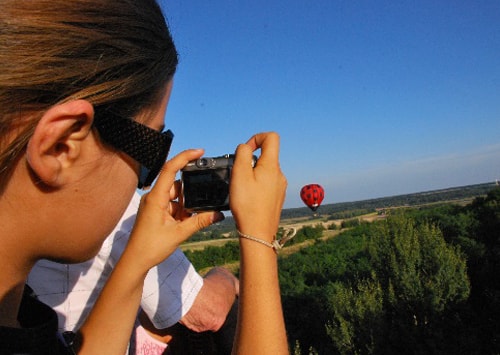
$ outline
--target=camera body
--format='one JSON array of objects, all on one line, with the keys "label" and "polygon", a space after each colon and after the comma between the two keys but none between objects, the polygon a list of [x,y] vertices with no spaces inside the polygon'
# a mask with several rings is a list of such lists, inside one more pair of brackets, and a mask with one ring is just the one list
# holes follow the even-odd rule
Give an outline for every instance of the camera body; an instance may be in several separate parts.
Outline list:
[{"label": "camera body", "polygon": [[[210,211],[220,211],[229,210],[229,186],[234,159],[234,154],[228,154],[218,157],[203,157],[199,159],[191,161],[181,170],[181,175],[183,195],[183,205],[185,209],[191,212]],[[255,166],[257,159],[254,155],[252,165]]]}]

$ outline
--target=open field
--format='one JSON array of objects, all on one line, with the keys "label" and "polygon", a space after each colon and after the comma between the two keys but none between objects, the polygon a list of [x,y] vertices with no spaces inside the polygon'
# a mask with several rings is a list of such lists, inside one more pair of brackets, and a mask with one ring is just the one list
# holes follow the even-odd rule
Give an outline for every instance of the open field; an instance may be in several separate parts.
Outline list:
[{"label": "open field", "polygon": [[[300,243],[291,245],[280,250],[279,255],[281,257],[285,257],[295,253],[302,249],[315,243],[315,240],[310,239]],[[341,233],[344,230],[325,230],[323,233],[323,237],[319,238],[322,240],[326,240],[334,237]],[[223,267],[236,274],[238,273],[239,265],[239,260],[231,263],[220,265],[219,266]],[[221,242],[227,243],[229,241],[237,241],[237,238],[228,238],[228,240],[215,240],[211,242]],[[202,276],[213,267],[207,267],[209,268],[199,270],[200,275]],[[202,249],[208,245],[215,245],[214,243],[210,244],[210,243],[203,246],[196,246],[200,249],[188,249],[191,250],[198,250]],[[211,241],[209,241],[204,243],[207,243]],[[192,244],[197,244],[196,242]],[[316,223],[312,223],[315,225]]]},{"label": "open field", "polygon": [[181,250],[185,251],[187,250],[191,251],[202,250],[208,246],[220,247],[231,241],[238,241],[238,239],[236,238],[231,238],[227,237],[229,238],[223,238],[214,240],[210,240],[193,242],[185,243],[180,246]]},{"label": "open field", "polygon": [[[325,227],[324,238],[329,238],[340,233],[340,230],[328,230],[327,227],[333,223],[340,225],[343,220],[333,220],[327,221],[322,217],[316,219],[304,218],[294,218],[285,220],[280,223],[280,227],[287,228],[295,228],[298,230],[305,226],[314,226],[321,224]],[[233,237],[228,237],[219,239],[184,243],[181,247],[181,250],[185,251],[189,250],[190,251],[202,250],[208,246],[220,247],[229,242],[239,241],[238,239]],[[361,220],[370,222],[378,218],[377,213],[372,213],[357,217]],[[284,255],[286,249],[293,249],[290,247],[281,250]],[[304,242],[299,245],[305,244],[308,242]]]},{"label": "open field", "polygon": [[[320,215],[314,217],[308,208],[296,208],[283,211],[280,227],[287,228],[296,228],[297,230],[307,225],[312,226],[323,224],[326,229],[324,233],[326,237],[338,234],[338,231],[332,231],[328,230],[328,226],[335,222],[339,227],[344,219],[331,219],[332,216],[339,212],[365,209],[374,211],[377,209],[382,209],[386,212],[391,210],[405,208],[416,208],[441,204],[451,203],[461,205],[465,205],[471,202],[475,198],[484,194],[495,186],[495,183],[480,184],[404,195],[394,196],[383,198],[322,206],[319,210]],[[225,230],[220,234],[223,238],[198,241],[184,243],[180,248],[184,251],[189,250],[191,251],[202,250],[208,246],[220,247],[229,242],[238,240],[231,236],[235,230],[231,225],[231,220],[229,220]],[[358,216],[345,219],[358,218],[364,221],[371,222],[384,216],[380,216],[376,211]]]}]

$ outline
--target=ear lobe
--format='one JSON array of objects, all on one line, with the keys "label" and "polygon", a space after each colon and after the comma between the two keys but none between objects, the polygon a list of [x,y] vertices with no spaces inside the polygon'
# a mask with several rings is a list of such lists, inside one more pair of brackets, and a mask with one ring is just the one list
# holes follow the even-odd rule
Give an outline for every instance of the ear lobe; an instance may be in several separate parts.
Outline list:
[{"label": "ear lobe", "polygon": [[27,145],[27,156],[28,164],[41,181],[50,186],[55,187],[59,186],[64,183],[67,177],[66,173],[66,169],[72,166],[80,156],[82,143],[91,131],[94,114],[93,106],[87,100],[76,100],[67,102],[54,106],[44,113],[37,125],[33,134]]}]

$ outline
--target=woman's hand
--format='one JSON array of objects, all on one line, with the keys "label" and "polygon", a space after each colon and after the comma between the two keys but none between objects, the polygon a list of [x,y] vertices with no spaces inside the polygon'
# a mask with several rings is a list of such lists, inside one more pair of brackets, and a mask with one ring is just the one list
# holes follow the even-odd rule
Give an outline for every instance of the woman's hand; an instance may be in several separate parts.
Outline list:
[{"label": "woman's hand", "polygon": [[[279,163],[279,136],[275,132],[256,134],[246,144],[242,144],[237,147],[235,160],[231,177],[230,190],[230,206],[238,228],[242,233],[251,235],[271,242],[278,228],[282,207],[284,202],[287,183],[286,179],[281,171]],[[255,167],[251,166],[253,152],[260,148],[261,155]]]},{"label": "woman's hand", "polygon": [[219,212],[207,212],[196,214],[192,216],[185,211],[178,199],[181,187],[179,182],[174,180],[177,172],[185,166],[189,161],[200,158],[205,151],[199,149],[193,149],[182,152],[166,162],[156,182],[151,191],[142,197],[135,224],[131,234],[128,249],[132,248],[134,253],[139,255],[145,271],[161,262],[171,254],[177,247],[194,233],[206,227],[223,219],[224,215]]},{"label": "woman's hand", "polygon": [[[277,258],[275,252],[269,247],[243,237],[240,241],[240,280],[239,315],[236,336],[233,349],[233,354],[289,354],[278,280]],[[268,242],[272,241],[278,228],[287,182],[280,169],[278,158],[279,154],[279,136],[275,133],[262,133],[254,136],[245,144],[238,146],[231,178],[230,195],[230,203],[233,214],[240,232]],[[259,148],[263,150],[256,166],[252,169],[251,162],[253,151]]]}]

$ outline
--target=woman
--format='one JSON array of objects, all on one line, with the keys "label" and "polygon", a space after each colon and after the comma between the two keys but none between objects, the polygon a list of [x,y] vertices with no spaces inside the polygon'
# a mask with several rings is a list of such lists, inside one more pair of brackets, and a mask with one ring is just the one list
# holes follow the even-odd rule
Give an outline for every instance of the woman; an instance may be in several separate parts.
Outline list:
[{"label": "woman", "polygon": [[[179,188],[174,176],[188,161],[202,157],[203,150],[195,149],[182,152],[163,165],[172,139],[171,132],[160,133],[177,63],[177,53],[161,11],[154,0],[0,0],[0,244],[1,281],[0,286],[0,348],[3,353],[55,353],[60,343],[56,334],[57,320],[53,311],[30,297],[25,286],[26,277],[35,262],[43,258],[65,262],[79,262],[94,256],[123,213],[136,187],[148,186],[162,170],[153,188],[143,197],[136,222],[128,245],[87,320],[83,325],[73,346],[80,353],[121,354],[125,352],[140,300],[143,282],[148,269],[161,262],[193,233],[224,217],[216,211],[189,216],[176,201]],[[238,145],[230,189],[232,212],[241,235],[241,274],[239,323],[233,353],[271,354],[287,353],[287,347],[277,277],[276,256],[271,244],[277,229],[287,183],[278,164],[279,138],[275,133],[256,134],[247,143]],[[251,165],[253,151],[260,148],[261,156],[254,170]]]}]

